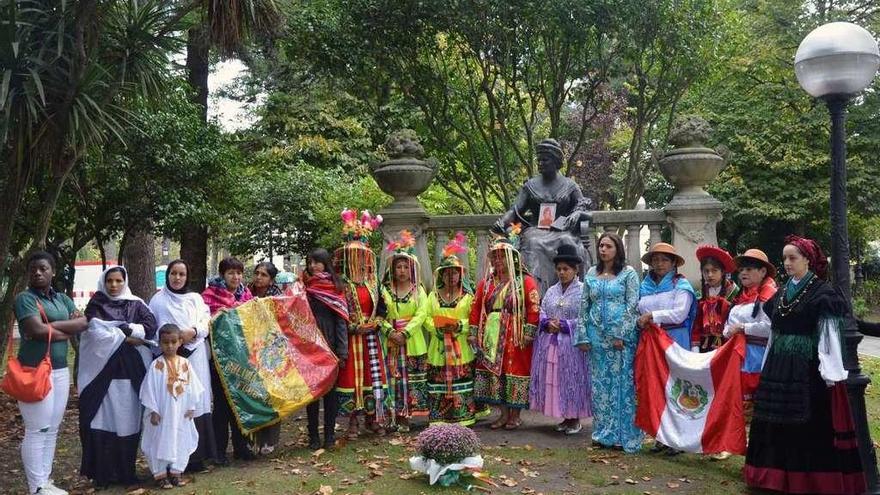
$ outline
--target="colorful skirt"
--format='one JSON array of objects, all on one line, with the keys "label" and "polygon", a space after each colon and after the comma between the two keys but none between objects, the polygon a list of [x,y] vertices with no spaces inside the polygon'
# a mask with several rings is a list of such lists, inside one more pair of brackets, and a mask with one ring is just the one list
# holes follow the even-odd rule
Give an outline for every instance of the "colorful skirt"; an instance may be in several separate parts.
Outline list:
[{"label": "colorful skirt", "polygon": [[474,401],[474,392],[473,369],[472,362],[453,366],[430,366],[428,373],[428,395],[430,410],[429,423],[456,423],[467,426],[475,422],[476,407]]},{"label": "colorful skirt", "polygon": [[591,383],[587,354],[573,345],[570,334],[540,332],[534,344],[529,395],[530,408],[546,416],[565,419],[574,418],[585,418],[591,416]]},{"label": "colorful skirt", "polygon": [[428,402],[428,392],[427,375],[428,367],[426,355],[414,356],[409,356],[406,351],[406,347],[396,347],[389,344],[388,352],[386,356],[386,366],[389,371],[389,389],[394,410],[394,417],[409,418],[415,416],[427,416],[429,411]]},{"label": "colorful skirt", "polygon": [[336,388],[339,405],[339,415],[346,415],[356,414],[362,412],[370,416],[375,416],[377,420],[384,420],[387,413],[388,393],[387,378],[382,347],[376,332],[365,335],[349,335],[348,342],[349,357],[344,368],[340,370]]}]

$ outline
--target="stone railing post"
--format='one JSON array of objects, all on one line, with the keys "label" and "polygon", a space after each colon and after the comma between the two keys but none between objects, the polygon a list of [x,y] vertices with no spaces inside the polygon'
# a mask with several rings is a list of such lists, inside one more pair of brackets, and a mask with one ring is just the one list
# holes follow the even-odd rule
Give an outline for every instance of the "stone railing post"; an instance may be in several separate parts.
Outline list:
[{"label": "stone railing post", "polygon": [[670,143],[675,147],[666,153],[659,161],[659,167],[662,174],[675,188],[673,199],[664,209],[672,226],[672,242],[679,254],[684,257],[686,263],[680,270],[696,287],[700,279],[700,269],[695,254],[696,247],[701,244],[717,244],[716,225],[721,220],[723,204],[705,191],[703,187],[717,177],[726,164],[723,158],[715,151],[705,146],[712,129],[707,122],[699,117],[687,116],[677,119],[670,137]]},{"label": "stone railing post", "polygon": [[[421,262],[421,277],[426,289],[430,290],[432,283],[432,270],[425,232],[428,224],[428,215],[418,200],[417,195],[427,189],[436,172],[436,163],[431,159],[423,160],[424,151],[414,131],[405,129],[391,134],[385,142],[385,150],[388,155],[388,159],[371,167],[371,174],[381,190],[394,197],[394,201],[380,212],[384,220],[381,228],[384,240],[383,246],[405,228],[410,230],[416,239],[416,254]],[[384,270],[386,253],[383,248],[380,260],[380,275]]]}]

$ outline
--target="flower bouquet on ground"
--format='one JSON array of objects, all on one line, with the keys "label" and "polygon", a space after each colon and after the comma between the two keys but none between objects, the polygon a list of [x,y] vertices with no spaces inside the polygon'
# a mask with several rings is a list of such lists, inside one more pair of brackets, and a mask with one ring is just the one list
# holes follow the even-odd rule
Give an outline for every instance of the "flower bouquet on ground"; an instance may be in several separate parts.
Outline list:
[{"label": "flower bouquet on ground", "polygon": [[480,442],[475,432],[467,427],[456,424],[437,424],[429,427],[419,434],[416,440],[417,456],[410,457],[410,465],[413,470],[429,475],[429,484],[433,485],[438,482],[442,486],[450,486],[458,482],[462,476],[470,475],[481,470],[483,463],[483,459],[479,454]]}]

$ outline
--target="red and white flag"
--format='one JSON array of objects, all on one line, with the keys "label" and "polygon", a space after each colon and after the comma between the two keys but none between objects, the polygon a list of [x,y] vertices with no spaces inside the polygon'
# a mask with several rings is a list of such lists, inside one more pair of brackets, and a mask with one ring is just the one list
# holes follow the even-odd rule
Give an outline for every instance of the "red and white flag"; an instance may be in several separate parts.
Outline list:
[{"label": "red and white flag", "polygon": [[694,353],[680,347],[659,327],[653,325],[642,332],[635,360],[635,371],[637,402],[636,425],[663,444],[681,451],[710,454],[724,451],[744,455],[746,450],[746,440],[741,387],[740,370],[745,354],[745,340],[741,333],[714,351],[707,353]]}]

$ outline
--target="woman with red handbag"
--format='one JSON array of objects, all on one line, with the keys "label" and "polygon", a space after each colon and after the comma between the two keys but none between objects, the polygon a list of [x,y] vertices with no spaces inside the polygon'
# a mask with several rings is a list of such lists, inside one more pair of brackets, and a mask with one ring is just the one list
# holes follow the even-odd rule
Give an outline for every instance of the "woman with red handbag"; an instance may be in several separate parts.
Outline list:
[{"label": "woman with red handbag", "polygon": [[54,290],[51,285],[55,269],[55,260],[48,252],[35,252],[27,259],[28,289],[16,296],[14,310],[22,338],[17,358],[23,370],[32,371],[48,355],[51,361],[50,389],[42,399],[35,402],[18,402],[25,427],[25,432],[21,447],[22,460],[28,483],[29,492],[50,495],[66,494],[66,490],[56,487],[50,478],[58,433],[69,395],[70,377],[67,364],[68,344],[69,337],[85,330],[87,326],[86,320],[78,311],[69,297]]}]

